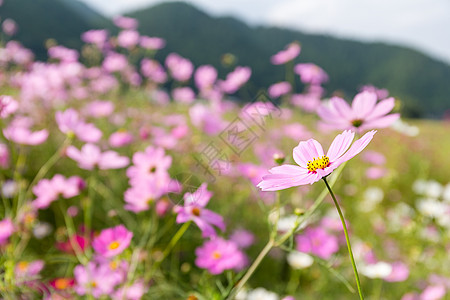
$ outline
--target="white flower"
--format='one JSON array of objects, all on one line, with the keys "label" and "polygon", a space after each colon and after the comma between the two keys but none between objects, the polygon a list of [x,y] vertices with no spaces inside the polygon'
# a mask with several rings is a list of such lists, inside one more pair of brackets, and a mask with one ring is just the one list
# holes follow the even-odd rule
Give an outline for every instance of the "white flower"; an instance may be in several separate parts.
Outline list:
[{"label": "white flower", "polygon": [[[283,232],[287,232],[293,229],[297,221],[298,216],[294,215],[288,215],[290,216],[286,216],[279,219],[277,226],[278,231]],[[302,222],[302,224],[296,229],[299,230],[305,228],[308,222]]]},{"label": "white flower", "polygon": [[365,275],[365,276],[373,279],[374,278],[384,278],[390,275],[392,271],[392,267],[390,264],[381,261],[374,264],[365,265],[361,265],[359,269],[361,274]]},{"label": "white flower", "polygon": [[305,253],[304,253],[297,251],[293,251],[288,254],[287,259],[288,262],[291,267],[295,269],[303,269],[308,267],[312,265],[314,261],[313,257]]},{"label": "white flower", "polygon": [[259,287],[249,292],[246,300],[279,300],[279,299],[278,295],[265,289],[261,287]]},{"label": "white flower", "polygon": [[445,202],[450,202],[450,183],[448,183],[444,188],[442,193],[442,197]]},{"label": "white flower", "polygon": [[1,189],[1,191],[2,195],[6,198],[13,198],[16,193],[17,193],[18,187],[17,183],[15,181],[11,180],[6,180],[3,185]]},{"label": "white flower", "polygon": [[37,239],[41,239],[47,236],[51,233],[52,229],[52,227],[49,223],[43,222],[38,222],[33,228],[33,234]]},{"label": "white flower", "polygon": [[418,201],[417,207],[418,211],[423,215],[432,218],[438,218],[444,215],[445,215],[448,210],[448,206],[445,204],[435,199],[431,198],[425,198],[427,199],[422,199]]},{"label": "white flower", "polygon": [[384,195],[383,190],[377,187],[369,187],[371,188],[367,188],[364,194],[363,202],[362,200],[359,205],[359,209],[364,212],[369,212],[373,210],[377,204],[381,202],[384,197]]},{"label": "white flower", "polygon": [[419,133],[419,129],[417,126],[413,126],[406,123],[399,119],[398,120],[394,122],[391,126],[391,128],[405,135],[413,137],[417,136]]}]

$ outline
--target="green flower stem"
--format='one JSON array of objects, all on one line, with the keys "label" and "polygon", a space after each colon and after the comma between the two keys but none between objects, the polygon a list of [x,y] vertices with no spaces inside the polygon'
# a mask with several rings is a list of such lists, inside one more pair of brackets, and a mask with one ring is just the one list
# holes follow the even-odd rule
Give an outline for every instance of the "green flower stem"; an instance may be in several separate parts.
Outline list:
[{"label": "green flower stem", "polygon": [[154,265],[153,266],[153,271],[157,269],[169,254],[177,243],[187,230],[189,227],[191,223],[191,221],[187,221],[189,222],[184,223],[175,234],[170,241],[163,252],[162,258],[160,260],[156,261]]},{"label": "green flower stem", "polygon": [[336,207],[342,223],[346,240],[347,245],[349,254],[351,261],[355,277],[358,291],[360,299],[363,300],[364,298],[361,289],[359,277],[358,273],[354,259],[352,250],[347,229],[346,223],[342,212],[333,192],[332,191],[325,177],[323,178],[322,178],[333,200]]},{"label": "green flower stem", "polygon": [[64,218],[68,234],[69,241],[73,250],[74,250],[76,256],[79,262],[85,265],[88,263],[88,260],[83,253],[83,252],[76,240],[74,239],[76,233],[73,221],[68,215],[66,210],[61,202],[62,201],[58,201],[59,206],[62,214]]},{"label": "green flower stem", "polygon": [[88,180],[88,195],[84,204],[84,224],[85,228],[84,237],[87,241],[91,239],[92,225],[93,212],[92,207],[93,207],[94,187],[96,184],[96,170],[94,170]]}]

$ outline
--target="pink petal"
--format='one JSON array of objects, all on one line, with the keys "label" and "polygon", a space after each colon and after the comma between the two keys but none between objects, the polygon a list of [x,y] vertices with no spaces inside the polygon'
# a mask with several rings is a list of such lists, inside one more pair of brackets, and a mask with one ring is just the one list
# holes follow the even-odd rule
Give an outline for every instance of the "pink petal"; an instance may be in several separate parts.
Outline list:
[{"label": "pink petal", "polygon": [[369,132],[368,132],[362,137],[353,143],[349,150],[343,155],[339,158],[333,163],[336,167],[343,163],[344,162],[349,160],[361,152],[369,143],[372,139],[374,135],[377,131],[373,130]]},{"label": "pink petal", "polygon": [[355,133],[351,131],[347,130],[342,133],[336,136],[336,137],[333,141],[327,153],[327,155],[331,162],[334,162],[337,158],[341,157],[350,146],[354,138]]},{"label": "pink petal", "polygon": [[311,161],[316,158],[323,156],[324,154],[322,147],[317,141],[313,139],[310,139],[306,141],[301,141],[298,146],[293,149],[293,157],[296,163],[302,167],[306,169],[308,161]]},{"label": "pink petal", "polygon": [[330,103],[341,116],[343,118],[350,120],[354,119],[354,115],[352,110],[350,106],[344,99],[338,97],[334,97],[330,99]]},{"label": "pink petal", "polygon": [[373,120],[383,116],[390,112],[394,107],[395,105],[395,99],[391,97],[391,98],[386,99],[379,102],[375,107],[370,114],[367,115],[366,120],[367,121]]},{"label": "pink petal", "polygon": [[308,169],[290,165],[284,165],[277,167],[273,168],[269,171],[271,174],[263,176],[263,179],[257,186],[263,190],[261,191],[274,191],[311,183],[317,181],[317,174],[312,173],[308,173]]},{"label": "pink petal", "polygon": [[376,93],[371,92],[367,91],[364,91],[364,92],[357,94],[354,99],[352,104],[352,108],[354,115],[355,118],[359,119],[363,119],[373,110],[377,100],[377,96]]},{"label": "pink petal", "polygon": [[362,130],[378,128],[385,128],[390,126],[391,125],[400,118],[400,114],[392,114],[370,121],[363,123],[363,125],[359,128]]}]

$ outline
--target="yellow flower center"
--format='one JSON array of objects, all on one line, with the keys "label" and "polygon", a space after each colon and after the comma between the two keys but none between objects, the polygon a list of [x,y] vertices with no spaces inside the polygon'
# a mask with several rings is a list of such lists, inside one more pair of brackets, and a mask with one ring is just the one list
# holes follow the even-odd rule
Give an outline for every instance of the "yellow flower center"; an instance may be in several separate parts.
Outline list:
[{"label": "yellow flower center", "polygon": [[19,262],[17,266],[20,271],[24,271],[27,270],[29,263],[27,262],[21,261],[23,262]]},{"label": "yellow flower center", "polygon": [[192,210],[192,214],[196,216],[200,216],[201,212],[200,208],[196,207],[195,206]]},{"label": "yellow flower center", "polygon": [[326,168],[329,164],[329,158],[325,155],[320,158],[315,158],[311,161],[308,161],[307,166],[308,171],[315,173],[317,169],[322,169]]},{"label": "yellow flower center", "polygon": [[94,280],[92,283],[91,281],[91,286],[92,288],[96,288],[97,286],[97,284]]},{"label": "yellow flower center", "polygon": [[109,244],[109,248],[110,250],[114,250],[118,248],[120,245],[120,243],[116,241],[113,242]]},{"label": "yellow flower center", "polygon": [[56,289],[60,290],[64,290],[65,289],[69,286],[69,281],[70,283],[69,279],[63,278],[59,278],[61,279],[57,279],[54,284]]},{"label": "yellow flower center", "polygon": [[214,251],[212,255],[213,258],[216,259],[222,258],[220,257],[222,256],[221,253],[219,251]]}]

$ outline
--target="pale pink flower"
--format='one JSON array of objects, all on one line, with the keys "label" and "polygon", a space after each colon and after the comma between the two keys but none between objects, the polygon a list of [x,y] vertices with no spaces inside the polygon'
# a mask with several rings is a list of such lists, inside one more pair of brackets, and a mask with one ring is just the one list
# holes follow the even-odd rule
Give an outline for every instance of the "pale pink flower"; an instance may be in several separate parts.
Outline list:
[{"label": "pale pink flower", "polygon": [[293,157],[298,166],[292,165],[284,165],[272,168],[269,172],[271,174],[263,176],[263,180],[257,186],[264,191],[273,191],[285,189],[290,187],[314,183],[328,175],[335,169],[344,162],[354,157],[364,149],[372,139],[376,131],[370,131],[351,145],[354,138],[355,133],[350,131],[346,131],[338,135],[333,141],[326,155],[325,156],[321,145],[316,140],[312,139],[305,141],[301,141],[298,146],[293,149]]},{"label": "pale pink flower", "polygon": [[222,273],[223,271],[233,269],[239,271],[246,265],[247,261],[245,256],[234,242],[225,240],[221,238],[217,238],[212,240],[205,242],[204,245],[196,249],[195,253],[197,257],[195,263],[198,267],[206,269],[212,274],[215,275]]},{"label": "pale pink flower", "polygon": [[367,162],[377,165],[382,165],[386,163],[386,159],[384,155],[382,153],[375,151],[368,150],[363,154],[362,155],[362,159]]},{"label": "pale pink flower", "polygon": [[398,282],[405,281],[409,276],[410,271],[407,265],[401,262],[395,262],[391,264],[392,268],[391,272],[387,277],[383,278],[385,281],[392,282]]},{"label": "pale pink flower", "polygon": [[223,231],[225,230],[225,224],[222,216],[209,210],[204,208],[207,204],[212,196],[211,192],[207,190],[207,184],[203,183],[194,193],[185,193],[183,197],[184,201],[184,206],[176,205],[174,210],[177,214],[176,223],[184,223],[192,220],[201,230],[203,234],[203,237],[212,237],[217,235],[212,225],[216,226]]},{"label": "pale pink flower", "polygon": [[115,300],[140,300],[146,292],[148,289],[148,285],[141,281],[138,281],[129,286],[127,285],[126,285],[120,288],[112,295],[112,299]]},{"label": "pale pink flower", "polygon": [[166,43],[164,39],[157,37],[140,36],[140,46],[143,48],[150,50],[158,50],[164,48]]},{"label": "pale pink flower", "polygon": [[6,118],[10,115],[16,112],[19,107],[18,102],[11,97],[12,96],[10,96],[4,95],[0,96],[0,118]]},{"label": "pale pink flower", "polygon": [[55,117],[60,131],[68,135],[72,135],[73,134],[81,140],[80,141],[93,143],[99,141],[102,136],[102,132],[94,125],[90,123],[85,123],[79,116],[78,112],[71,108],[70,108],[62,112],[60,111],[56,112]]},{"label": "pale pink flower", "polygon": [[117,38],[118,45],[124,48],[125,48],[129,49],[134,47],[138,44],[140,37],[138,32],[134,30],[124,30],[119,33],[119,34]]},{"label": "pale pink flower", "polygon": [[44,209],[48,207],[52,202],[57,200],[60,196],[67,199],[75,196],[79,194],[81,189],[85,186],[83,179],[77,176],[73,176],[66,179],[63,175],[57,174],[51,179],[43,179],[38,182],[33,188],[33,192],[37,197],[32,203],[33,207],[40,209]]},{"label": "pale pink flower", "polygon": [[173,99],[177,102],[190,104],[191,103],[195,100],[195,94],[193,90],[191,88],[187,87],[180,87],[172,90],[172,95]]},{"label": "pale pink flower", "polygon": [[237,66],[235,70],[231,72],[227,75],[226,80],[218,82],[220,90],[228,94],[232,94],[234,93],[250,79],[251,75],[251,69],[248,67]]},{"label": "pale pink flower", "polygon": [[118,53],[112,52],[107,55],[104,60],[102,64],[103,68],[108,72],[112,73],[113,72],[119,72],[125,70],[128,66],[128,61],[126,56]]},{"label": "pale pink flower", "polygon": [[126,173],[129,178],[132,185],[138,185],[140,182],[149,180],[156,181],[161,180],[165,181],[164,179],[169,176],[168,171],[172,163],[172,157],[165,154],[164,148],[148,146],[143,152],[137,152],[134,154],[132,159],[133,165],[128,168]]},{"label": "pale pink flower", "polygon": [[438,300],[443,299],[446,293],[446,289],[445,286],[441,285],[431,285],[427,287],[426,287],[420,295],[420,300]]},{"label": "pale pink flower", "polygon": [[3,133],[5,137],[9,140],[19,144],[28,145],[37,145],[41,144],[47,140],[49,134],[47,130],[43,129],[38,131],[32,132],[27,126],[23,126],[23,124],[17,124],[11,123],[7,128],[3,129]]},{"label": "pale pink flower", "polygon": [[0,143],[0,168],[6,169],[9,165],[9,157],[10,159],[9,150],[8,148],[5,144],[1,143]]},{"label": "pale pink flower", "polygon": [[60,60],[62,62],[74,62],[78,61],[78,59],[79,55],[77,51],[73,49],[70,49],[60,45],[56,45],[48,49],[48,53],[49,57]]},{"label": "pale pink flower", "polygon": [[331,98],[327,106],[325,104],[318,108],[317,112],[322,120],[322,125],[324,128],[340,130],[347,129],[354,129],[360,132],[371,129],[384,128],[389,126],[399,119],[400,115],[398,113],[387,115],[393,108],[395,104],[394,98],[388,98],[377,103],[377,97],[375,93],[365,91],[356,95],[351,106],[343,99],[338,97]]},{"label": "pale pink flower", "polygon": [[300,80],[305,84],[320,85],[325,82],[328,81],[328,75],[323,69],[316,65],[312,63],[303,63],[301,64],[297,64],[294,68],[294,72],[300,76]]},{"label": "pale pink flower", "polygon": [[234,230],[230,237],[230,240],[236,243],[239,247],[244,249],[249,247],[254,244],[255,239],[255,235],[249,231],[244,229],[237,229],[235,230]]},{"label": "pale pink flower", "polygon": [[328,233],[323,229],[319,227],[315,228],[309,227],[300,235],[296,235],[296,241],[297,245],[296,249],[301,252],[310,253],[319,257],[323,259],[328,259],[335,253],[339,250],[338,238],[335,236]]},{"label": "pale pink flower", "polygon": [[14,230],[14,226],[10,218],[6,218],[0,221],[0,246],[5,245],[8,241],[9,237],[13,234]]},{"label": "pale pink flower", "polygon": [[106,258],[110,258],[118,255],[124,251],[129,245],[133,236],[133,233],[129,231],[122,225],[118,225],[118,226],[102,230],[100,234],[93,239],[92,245],[95,251],[102,256]]},{"label": "pale pink flower", "polygon": [[272,85],[268,88],[268,94],[273,98],[277,98],[290,92],[292,88],[290,83],[285,81],[283,82],[279,82]]},{"label": "pale pink flower", "polygon": [[285,49],[280,51],[271,57],[271,60],[272,64],[277,65],[284,64],[292,60],[297,57],[300,53],[301,51],[301,47],[299,43],[298,42],[294,42],[288,45],[287,45]]},{"label": "pale pink flower", "polygon": [[103,30],[90,30],[86,32],[84,32],[81,36],[82,40],[86,43],[90,43],[95,44],[101,50],[104,46],[108,37],[108,33],[107,30],[101,29]]},{"label": "pale pink flower", "polygon": [[367,178],[372,179],[377,179],[385,177],[388,173],[388,171],[386,168],[382,167],[369,167],[366,171],[365,175],[366,175]]},{"label": "pale pink flower", "polygon": [[109,265],[105,263],[97,266],[94,262],[89,262],[86,266],[80,265],[76,266],[74,270],[74,275],[76,283],[75,288],[75,292],[80,296],[88,294],[92,295],[96,298],[100,298],[102,296],[106,296],[110,295],[114,291],[114,287],[121,282],[123,278],[123,274],[120,274],[121,270],[112,270]]},{"label": "pale pink flower", "polygon": [[37,277],[41,270],[43,269],[44,265],[44,261],[40,260],[37,260],[29,262],[25,261],[21,261],[17,263],[14,270],[15,276],[17,281],[21,283],[32,280],[37,279]]},{"label": "pale pink flower", "polygon": [[372,85],[365,85],[360,89],[360,93],[361,92],[367,91],[376,93],[379,100],[384,99],[386,99],[389,95],[389,93],[387,89],[380,89]]},{"label": "pale pink flower", "polygon": [[127,145],[128,145],[133,142],[134,139],[132,134],[125,130],[119,130],[119,131],[112,133],[109,138],[109,144],[113,147],[121,147]]},{"label": "pale pink flower", "polygon": [[9,36],[11,36],[15,34],[17,32],[18,28],[17,23],[13,20],[8,18],[4,20],[2,24],[2,29],[5,34]]},{"label": "pale pink flower", "polygon": [[79,167],[83,169],[91,170],[95,167],[98,167],[100,169],[116,169],[126,167],[129,163],[129,158],[124,156],[120,156],[117,152],[111,151],[101,152],[100,148],[93,144],[88,143],[83,146],[80,150],[73,146],[69,146],[66,151],[67,156],[78,162]]},{"label": "pale pink flower", "polygon": [[200,90],[210,89],[214,86],[213,85],[217,78],[218,73],[216,69],[211,65],[204,65],[199,67],[198,67],[196,71],[194,76],[196,87]]},{"label": "pale pink flower", "polygon": [[178,81],[185,81],[189,80],[193,72],[194,68],[194,67],[191,61],[187,59],[182,57],[175,53],[172,53],[167,56],[165,63],[169,70],[173,78]]},{"label": "pale pink flower", "polygon": [[144,58],[141,62],[141,71],[143,75],[152,81],[158,83],[164,83],[167,79],[167,75],[164,69],[161,65],[160,63],[155,60]]},{"label": "pale pink flower", "polygon": [[202,129],[206,134],[210,135],[214,135],[218,133],[225,128],[225,124],[220,114],[211,108],[210,108],[205,105],[198,103],[191,107],[189,111],[189,115],[192,123],[195,127]]},{"label": "pale pink flower", "polygon": [[138,22],[136,19],[128,17],[120,16],[116,16],[118,17],[114,17],[113,21],[115,25],[123,29],[136,29],[138,26]]},{"label": "pale pink flower", "polygon": [[115,107],[114,104],[110,101],[95,100],[86,105],[83,111],[84,111],[85,114],[96,118],[110,116],[113,112]]}]

